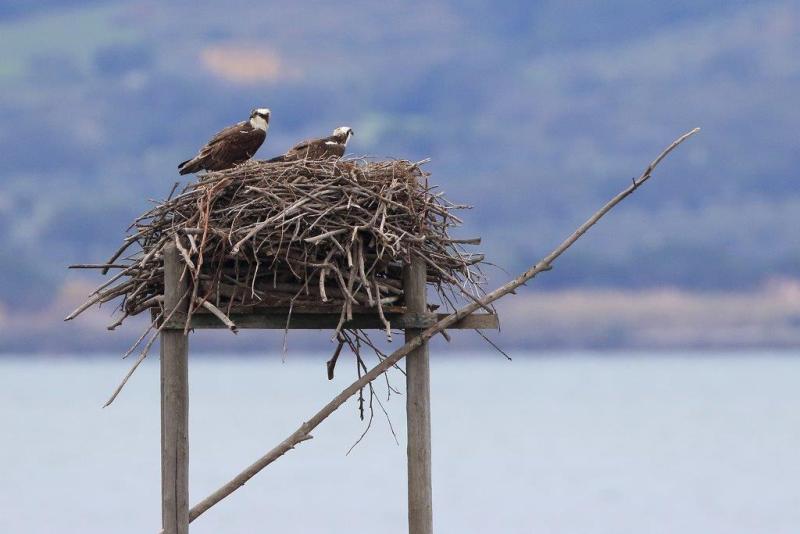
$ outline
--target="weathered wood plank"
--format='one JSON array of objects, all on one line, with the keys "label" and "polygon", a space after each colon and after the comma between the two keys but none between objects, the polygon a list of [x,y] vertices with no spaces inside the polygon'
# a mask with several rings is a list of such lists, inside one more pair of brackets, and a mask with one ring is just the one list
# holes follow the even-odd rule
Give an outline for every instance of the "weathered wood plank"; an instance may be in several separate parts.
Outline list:
[{"label": "weathered wood plank", "polygon": [[[246,314],[231,314],[230,317],[239,329],[285,329],[287,325],[287,312],[264,312],[260,311]],[[334,329],[339,321],[338,313],[315,313],[293,312],[289,324],[289,329]],[[412,328],[428,328],[448,315],[446,314],[422,313],[385,313],[393,328],[399,329]],[[447,329],[499,329],[498,315],[483,313],[476,313],[466,317]],[[345,328],[376,329],[382,330],[384,327],[376,313],[354,314],[353,320],[345,323]],[[192,319],[191,327],[195,329],[222,329],[227,328],[220,320],[208,313],[194,313]],[[183,330],[186,316],[176,313],[164,329],[176,329]]]},{"label": "weathered wood plank", "polygon": [[[431,422],[429,349],[427,341],[423,341],[420,345],[409,353],[406,360],[407,455],[408,487],[408,516],[409,534],[433,534],[431,468]],[[423,259],[413,258],[411,265],[404,267],[403,282],[405,301],[409,313],[423,313],[427,310],[426,295],[426,265]],[[406,343],[420,336],[424,328],[405,328],[405,339]]]},{"label": "weathered wood plank", "polygon": [[[161,389],[161,409],[162,525],[164,534],[188,534],[189,514],[188,485],[188,338],[181,329],[165,330],[160,333]],[[188,300],[182,297],[186,294],[187,280],[180,280],[182,269],[174,244],[164,248],[165,276],[165,293],[164,304],[167,311],[176,308],[185,310]]]}]

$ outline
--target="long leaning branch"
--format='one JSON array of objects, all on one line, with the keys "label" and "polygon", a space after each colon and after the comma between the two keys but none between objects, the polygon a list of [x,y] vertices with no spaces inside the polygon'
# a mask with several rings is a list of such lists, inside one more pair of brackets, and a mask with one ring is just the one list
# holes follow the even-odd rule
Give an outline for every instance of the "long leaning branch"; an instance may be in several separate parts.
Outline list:
[{"label": "long leaning branch", "polygon": [[664,158],[684,141],[699,131],[698,127],[679,137],[669,146],[624,190],[614,197],[549,254],[518,277],[479,299],[463,307],[422,332],[419,336],[410,341],[387,357],[368,372],[345,389],[282,442],[216,491],[190,509],[190,522],[250,480],[253,476],[300,443],[312,438],[310,432],[362,388],[377,378],[419,346],[466,316],[512,292],[542,272],[550,270],[554,261],[559,257],[616,205],[634,192],[650,178],[655,168]]}]

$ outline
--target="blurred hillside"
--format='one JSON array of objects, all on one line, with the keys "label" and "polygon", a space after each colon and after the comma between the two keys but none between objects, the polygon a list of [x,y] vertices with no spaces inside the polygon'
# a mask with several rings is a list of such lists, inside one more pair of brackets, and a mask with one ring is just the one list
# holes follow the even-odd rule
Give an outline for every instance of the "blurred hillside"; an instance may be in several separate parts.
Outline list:
[{"label": "blurred hillside", "polygon": [[685,290],[749,291],[772,279],[795,277],[800,269],[800,208],[798,130],[800,113],[800,5],[791,1],[761,2],[702,0],[649,3],[621,0],[570,3],[513,1],[497,3],[447,0],[327,3],[157,2],[131,0],[115,2],[52,1],[0,4],[0,277],[0,311],[19,306],[31,312],[49,307],[69,276],[67,263],[105,260],[131,219],[147,206],[147,199],[165,196],[178,177],[175,168],[221,127],[244,118],[258,104],[273,109],[272,129],[258,156],[278,154],[300,138],[325,134],[339,124],[350,124],[356,133],[351,146],[353,153],[432,160],[428,168],[450,197],[473,204],[464,235],[482,235],[488,258],[512,273],[532,263],[634,175],[674,136],[698,124],[704,132],[662,166],[656,181],[623,206],[563,260],[554,276],[542,277],[541,287],[553,289],[580,286],[637,289],[670,286]]}]

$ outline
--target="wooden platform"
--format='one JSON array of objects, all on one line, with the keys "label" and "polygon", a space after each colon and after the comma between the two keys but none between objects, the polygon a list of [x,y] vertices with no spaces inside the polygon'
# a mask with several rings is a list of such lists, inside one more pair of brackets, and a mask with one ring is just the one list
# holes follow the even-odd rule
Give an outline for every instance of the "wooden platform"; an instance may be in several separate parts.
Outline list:
[{"label": "wooden platform", "polygon": [[[273,309],[231,313],[229,317],[239,329],[326,329],[334,329],[339,322],[340,311],[333,308],[328,309],[318,307],[313,309],[305,308],[292,310],[290,317],[288,309]],[[393,307],[392,311],[386,311],[385,316],[393,329],[426,329],[449,315],[445,313],[409,313]],[[474,313],[450,327],[450,329],[499,329],[498,315],[486,313]],[[344,323],[344,328],[367,329],[383,329],[384,325],[373,308],[368,313],[366,310],[353,313],[353,319]],[[192,315],[190,328],[195,329],[225,329],[226,325],[213,315],[204,311],[198,311]],[[186,321],[185,314],[176,313],[166,325],[165,329],[183,329]]]},{"label": "wooden platform", "polygon": [[[225,329],[234,326],[238,329],[336,329],[342,316],[341,303],[327,302],[317,304],[297,303],[291,308],[277,305],[267,306],[261,302],[254,306],[236,306],[222,311],[210,306],[201,307],[188,317],[188,280],[181,277],[183,267],[175,245],[164,248],[164,312],[170,319],[161,326],[161,398],[162,534],[189,534],[189,522],[240,487],[256,473],[296,444],[292,443],[273,458],[270,452],[217,491],[189,510],[188,476],[189,338],[184,332],[188,319],[190,329]],[[429,306],[426,297],[426,265],[422,259],[416,258],[403,271],[403,284],[406,307],[386,306],[381,309],[392,330],[404,330],[406,343],[421,340],[406,356],[406,387],[408,511],[409,534],[433,534],[431,467],[431,424],[429,350],[424,331],[451,314],[434,312],[436,306]],[[351,308],[352,318],[341,325],[345,329],[386,329],[377,308],[358,305]],[[451,325],[447,329],[499,329],[498,315],[491,313],[473,313]],[[357,390],[344,392],[332,402],[332,412]],[[298,439],[303,440],[311,437],[304,429],[307,423],[303,423]],[[153,308],[150,312],[155,319],[157,311]]]}]

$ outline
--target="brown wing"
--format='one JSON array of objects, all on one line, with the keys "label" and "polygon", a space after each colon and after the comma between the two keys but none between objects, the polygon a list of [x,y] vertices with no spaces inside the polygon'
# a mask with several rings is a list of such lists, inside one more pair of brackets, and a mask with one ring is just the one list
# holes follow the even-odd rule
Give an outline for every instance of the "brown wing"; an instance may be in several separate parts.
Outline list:
[{"label": "brown wing", "polygon": [[224,170],[249,159],[254,155],[265,139],[266,133],[262,130],[250,128],[246,125],[230,131],[221,136],[224,131],[214,137],[213,144],[209,143],[201,152],[204,163],[204,167],[208,170]]},{"label": "brown wing", "polygon": [[335,143],[331,137],[307,140],[297,144],[286,153],[285,159],[289,160],[304,159],[316,160],[323,159],[333,156],[341,157],[344,153],[344,146],[338,143]]},{"label": "brown wing", "polygon": [[305,140],[295,145],[286,152],[284,159],[288,161],[288,160],[292,160],[305,159],[309,157],[309,152],[310,148],[314,143],[318,141],[317,139],[308,139],[310,140]]},{"label": "brown wing", "polygon": [[249,125],[247,121],[243,121],[225,128],[216,133],[200,151],[198,154],[199,157],[205,157],[214,149],[217,144],[236,135],[238,131]]},{"label": "brown wing", "polygon": [[248,121],[243,121],[220,131],[200,150],[197,156],[184,162],[179,165],[180,174],[186,174],[203,170],[222,170],[247,160],[252,157],[266,138],[266,131],[253,128]]}]

